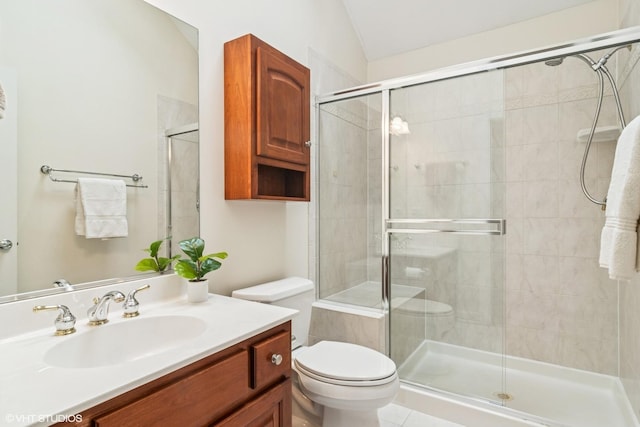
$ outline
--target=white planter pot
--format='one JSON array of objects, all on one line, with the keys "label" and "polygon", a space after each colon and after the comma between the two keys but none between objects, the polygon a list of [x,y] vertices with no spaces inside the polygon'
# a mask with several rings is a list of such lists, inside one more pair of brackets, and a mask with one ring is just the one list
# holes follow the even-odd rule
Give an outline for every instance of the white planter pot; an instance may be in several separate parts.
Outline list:
[{"label": "white planter pot", "polygon": [[209,289],[208,284],[208,279],[203,280],[195,282],[187,281],[187,301],[193,303],[197,303],[207,301]]}]

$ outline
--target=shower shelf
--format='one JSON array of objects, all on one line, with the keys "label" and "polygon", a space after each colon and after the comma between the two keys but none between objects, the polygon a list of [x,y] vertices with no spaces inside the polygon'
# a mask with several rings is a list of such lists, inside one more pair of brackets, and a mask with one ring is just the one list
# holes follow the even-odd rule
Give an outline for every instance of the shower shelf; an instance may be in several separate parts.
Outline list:
[{"label": "shower shelf", "polygon": [[[617,126],[606,126],[602,127],[597,127],[595,130],[592,142],[602,142],[617,141],[618,138],[621,132],[620,128]],[[578,131],[577,136],[577,141],[580,142],[587,143],[591,129],[590,128],[586,128]]]}]

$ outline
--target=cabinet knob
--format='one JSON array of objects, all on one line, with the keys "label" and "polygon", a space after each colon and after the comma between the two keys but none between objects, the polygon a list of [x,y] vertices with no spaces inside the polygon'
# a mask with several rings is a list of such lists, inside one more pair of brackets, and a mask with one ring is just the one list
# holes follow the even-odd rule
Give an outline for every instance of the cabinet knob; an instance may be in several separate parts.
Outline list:
[{"label": "cabinet knob", "polygon": [[280,365],[282,363],[283,359],[282,355],[280,354],[273,354],[271,358],[271,360],[272,364],[276,365]]}]

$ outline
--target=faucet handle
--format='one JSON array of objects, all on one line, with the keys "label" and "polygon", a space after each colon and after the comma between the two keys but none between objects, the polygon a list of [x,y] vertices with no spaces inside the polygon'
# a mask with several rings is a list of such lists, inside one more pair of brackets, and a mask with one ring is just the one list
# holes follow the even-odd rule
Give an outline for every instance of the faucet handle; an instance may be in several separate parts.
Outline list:
[{"label": "faucet handle", "polygon": [[146,290],[150,288],[150,284],[147,284],[130,292],[127,296],[123,305],[124,310],[123,317],[128,318],[135,317],[139,315],[139,303],[135,297],[138,292]]},{"label": "faucet handle", "polygon": [[60,310],[60,314],[56,318],[54,322],[56,329],[55,335],[58,336],[66,335],[76,332],[75,326],[76,318],[71,312],[67,306],[63,305],[51,305],[49,306],[39,305],[33,307],[33,312],[36,312],[48,310]]}]

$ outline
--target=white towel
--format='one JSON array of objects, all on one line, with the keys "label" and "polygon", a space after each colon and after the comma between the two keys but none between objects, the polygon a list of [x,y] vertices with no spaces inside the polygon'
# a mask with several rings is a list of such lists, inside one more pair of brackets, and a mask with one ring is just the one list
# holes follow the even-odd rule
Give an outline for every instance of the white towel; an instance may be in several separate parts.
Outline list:
[{"label": "white towel", "polygon": [[124,237],[128,236],[128,227],[126,215],[126,185],[124,181],[120,180],[85,178],[79,178],[76,187],[76,207],[75,230],[77,235],[88,238],[101,238]]},{"label": "white towel", "polygon": [[640,267],[639,256],[638,222],[640,218],[640,115],[624,128],[618,140],[614,160],[611,180],[607,196],[606,219],[601,236],[601,244],[599,262],[601,267],[608,268],[610,278],[617,280],[629,280]]}]

